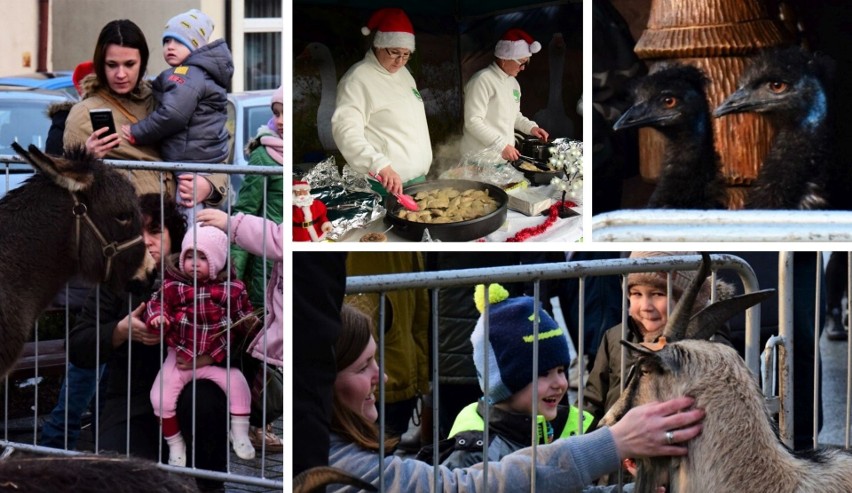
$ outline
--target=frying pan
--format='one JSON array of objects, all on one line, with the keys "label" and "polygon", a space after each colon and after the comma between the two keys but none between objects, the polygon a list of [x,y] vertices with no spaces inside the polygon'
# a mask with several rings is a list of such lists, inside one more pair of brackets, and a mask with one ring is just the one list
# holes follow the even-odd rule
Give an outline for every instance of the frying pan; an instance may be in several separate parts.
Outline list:
[{"label": "frying pan", "polygon": [[493,212],[475,219],[451,223],[434,224],[417,222],[397,217],[396,214],[402,206],[393,195],[387,195],[385,224],[394,226],[394,233],[406,239],[414,241],[421,241],[424,230],[428,229],[431,238],[443,241],[471,241],[486,236],[499,228],[506,221],[508,197],[505,191],[495,185],[469,180],[435,180],[416,184],[405,188],[403,193],[414,196],[421,191],[452,187],[460,191],[471,189],[488,191],[489,195],[497,200],[498,208]]}]

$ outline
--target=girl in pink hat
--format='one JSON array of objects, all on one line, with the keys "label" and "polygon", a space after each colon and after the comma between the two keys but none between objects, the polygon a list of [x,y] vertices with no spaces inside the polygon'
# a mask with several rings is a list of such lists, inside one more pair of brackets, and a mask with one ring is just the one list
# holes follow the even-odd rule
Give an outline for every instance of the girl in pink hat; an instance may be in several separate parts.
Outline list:
[{"label": "girl in pink hat", "polygon": [[244,283],[227,275],[227,255],[229,244],[228,236],[219,229],[199,224],[187,230],[178,262],[168,262],[161,289],[153,295],[146,308],[145,323],[151,331],[164,331],[164,339],[168,347],[166,359],[151,388],[150,396],[154,414],[161,419],[164,437],[169,447],[169,465],[186,466],[186,444],[181,434],[176,413],[177,401],[182,389],[195,378],[213,380],[224,392],[230,392],[230,437],[235,453],[242,459],[254,459],[255,450],[248,436],[251,395],[247,381],[238,368],[225,366],[225,359],[229,352],[229,345],[234,348],[241,347],[258,325]]}]

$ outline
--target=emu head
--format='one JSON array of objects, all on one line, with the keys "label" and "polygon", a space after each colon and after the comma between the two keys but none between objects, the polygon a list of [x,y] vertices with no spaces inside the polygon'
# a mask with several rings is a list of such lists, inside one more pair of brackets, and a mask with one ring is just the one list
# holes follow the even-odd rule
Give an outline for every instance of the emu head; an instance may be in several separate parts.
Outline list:
[{"label": "emu head", "polygon": [[818,123],[827,117],[828,91],[831,86],[835,67],[834,62],[825,55],[809,53],[799,48],[786,48],[767,51],[757,56],[743,73],[738,84],[738,89],[725,100],[713,113],[717,117],[732,113],[755,112],[764,113],[776,124],[797,124],[801,122]]},{"label": "emu head", "polygon": [[[709,80],[699,68],[690,65],[678,64],[666,64],[659,70],[639,80],[633,88],[634,103],[613,126],[614,130],[636,127],[653,127],[665,133],[667,129],[684,129],[702,133],[708,131],[709,111],[705,90]],[[706,128],[698,128],[702,125]]]},{"label": "emu head", "polygon": [[[711,262],[708,253],[702,253],[702,261],[698,271],[671,314],[662,335],[657,342],[636,344],[625,341],[620,341],[631,352],[640,356],[625,380],[625,388],[618,400],[601,421],[601,425],[610,425],[616,422],[631,408],[647,402],[664,400],[690,394],[690,388],[708,376],[715,378],[713,370],[726,361],[736,360],[742,364],[738,354],[732,348],[719,344],[706,341],[717,332],[728,319],[769,297],[775,290],[769,289],[741,295],[713,303],[690,317],[690,312],[703,282],[710,270]],[[704,363],[705,359],[716,363]]]},{"label": "emu head", "polygon": [[152,275],[155,265],[141,238],[143,226],[137,196],[133,185],[118,171],[91,156],[82,146],[68,150],[66,157],[54,157],[43,154],[37,147],[30,145],[27,151],[14,142],[12,147],[39,172],[68,195],[67,220],[78,222],[71,228],[72,236],[61,240],[69,242],[68,249],[77,271],[85,278],[94,282],[102,282],[119,291],[133,279],[145,281]]}]

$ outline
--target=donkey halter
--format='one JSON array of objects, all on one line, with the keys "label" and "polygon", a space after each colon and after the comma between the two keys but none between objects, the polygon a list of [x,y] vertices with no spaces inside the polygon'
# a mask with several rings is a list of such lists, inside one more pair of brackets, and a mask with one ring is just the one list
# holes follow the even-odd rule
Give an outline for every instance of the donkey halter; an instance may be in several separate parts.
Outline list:
[{"label": "donkey halter", "polygon": [[110,276],[113,257],[139,243],[143,242],[143,237],[141,234],[134,238],[120,243],[113,241],[109,243],[89,216],[87,206],[80,202],[75,193],[69,192],[74,203],[72,212],[76,219],[76,225],[75,244],[79,259],[79,254],[81,242],[81,219],[84,220],[98,239],[102,247],[102,253],[106,261],[106,267],[104,276],[102,281],[106,282]]}]

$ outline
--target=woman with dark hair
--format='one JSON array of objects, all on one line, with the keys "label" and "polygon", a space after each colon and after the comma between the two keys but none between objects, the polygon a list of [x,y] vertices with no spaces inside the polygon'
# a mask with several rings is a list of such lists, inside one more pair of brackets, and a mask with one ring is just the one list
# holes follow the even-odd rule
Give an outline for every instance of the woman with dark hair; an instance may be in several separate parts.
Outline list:
[{"label": "woman with dark hair", "polygon": [[[84,144],[89,151],[99,158],[140,161],[161,161],[157,146],[135,146],[127,144],[121,145],[121,138],[118,133],[106,135],[107,128],[93,129],[89,114],[89,110],[106,108],[111,110],[116,129],[143,119],[155,109],[156,105],[150,82],[145,77],[149,55],[147,42],[140,28],[129,19],[112,20],[104,26],[98,38],[93,55],[94,73],[80,81],[85,97],[73,106],[67,118],[63,141],[65,147]],[[213,207],[222,202],[227,194],[227,176],[223,174],[202,175],[184,174],[176,185],[174,174],[148,170],[133,170],[128,173],[139,195],[147,193],[164,193],[169,197],[174,197],[176,189],[182,205],[191,206],[200,201]]]},{"label": "woman with dark hair", "polygon": [[[531,486],[530,477],[536,473],[538,492],[579,492],[596,478],[619,469],[622,459],[630,457],[681,456],[687,453],[685,442],[700,433],[703,411],[691,408],[695,401],[687,396],[665,402],[648,404],[631,409],[616,425],[601,428],[587,434],[561,439],[536,447],[537,467],[532,469],[532,448],[524,448],[488,464],[488,483],[493,491],[528,491]],[[381,376],[375,358],[376,345],[371,319],[355,308],[344,305],[341,314],[342,327],[335,348],[338,371],[334,385],[329,464],[376,485],[383,475],[387,491],[434,492],[434,466],[415,459],[404,459],[392,453],[398,439],[391,437],[379,444],[375,393]],[[438,466],[444,492],[479,491],[484,481],[482,463],[471,467],[454,469]],[[669,430],[678,430],[678,441],[673,443],[665,441]],[[378,452],[381,447],[385,452],[384,464],[380,464]],[[602,487],[586,491],[612,491],[612,487]]]},{"label": "woman with dark hair", "polygon": [[[160,336],[148,330],[142,318],[147,301],[158,287],[159,282],[137,293],[115,292],[102,287],[92,291],[69,334],[69,355],[71,363],[82,368],[94,368],[106,362],[109,374],[102,416],[97,428],[97,448],[157,461],[161,447],[166,455],[168,448],[160,437],[159,426],[149,398],[150,389],[163,361],[160,349]],[[177,414],[181,429],[191,433],[196,429],[205,431],[187,438],[189,463],[200,469],[224,471],[228,453],[227,431],[224,426],[228,411],[225,393],[212,381],[198,380],[194,396],[192,386],[187,386],[179,396]],[[187,229],[185,221],[172,200],[155,193],[140,196],[140,208],[143,218],[143,237],[147,249],[159,266],[162,258],[178,252]],[[221,491],[221,482],[197,479],[201,491]]]}]

